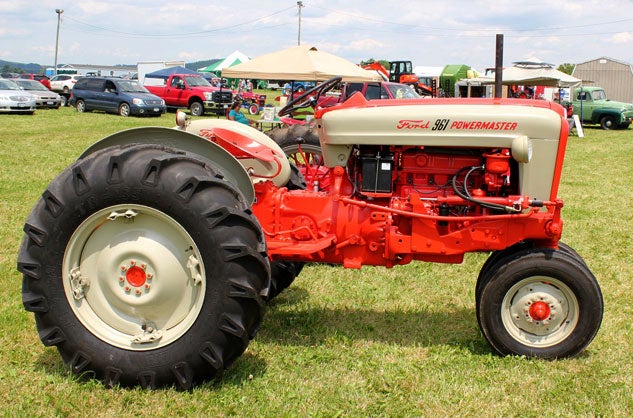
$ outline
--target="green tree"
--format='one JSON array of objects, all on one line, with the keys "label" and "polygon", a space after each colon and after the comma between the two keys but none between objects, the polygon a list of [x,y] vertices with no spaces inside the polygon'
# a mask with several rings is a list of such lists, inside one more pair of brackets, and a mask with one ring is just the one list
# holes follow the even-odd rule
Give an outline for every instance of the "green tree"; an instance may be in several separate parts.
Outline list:
[{"label": "green tree", "polygon": [[575,67],[575,64],[568,63],[564,63],[559,65],[558,70],[565,73],[569,75],[571,75]]}]

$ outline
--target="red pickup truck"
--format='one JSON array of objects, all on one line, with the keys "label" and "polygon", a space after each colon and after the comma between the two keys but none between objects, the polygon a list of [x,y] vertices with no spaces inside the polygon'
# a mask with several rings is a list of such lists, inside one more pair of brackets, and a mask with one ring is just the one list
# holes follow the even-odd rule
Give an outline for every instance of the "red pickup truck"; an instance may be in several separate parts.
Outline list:
[{"label": "red pickup truck", "polygon": [[172,74],[165,80],[165,84],[160,86],[144,85],[150,92],[162,98],[165,102],[168,108],[179,108],[186,107],[189,109],[192,116],[201,116],[206,112],[211,112],[220,115],[224,115],[231,104],[233,100],[233,94],[231,90],[220,87],[213,87],[202,75],[192,74]]}]

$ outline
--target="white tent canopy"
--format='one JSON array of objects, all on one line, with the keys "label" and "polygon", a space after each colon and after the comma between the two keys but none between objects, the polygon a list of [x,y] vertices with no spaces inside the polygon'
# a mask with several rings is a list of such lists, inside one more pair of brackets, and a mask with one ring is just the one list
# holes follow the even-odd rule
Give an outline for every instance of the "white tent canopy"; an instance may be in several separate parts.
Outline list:
[{"label": "white tent canopy", "polygon": [[318,51],[316,47],[301,45],[257,57],[247,62],[223,69],[222,76],[229,78],[246,78],[266,80],[323,81],[340,75],[344,81],[382,81],[377,73],[363,69],[359,66],[340,57],[322,51]]},{"label": "white tent canopy", "polygon": [[522,62],[515,62],[514,66],[503,69],[502,78],[503,85],[512,85],[514,84],[521,85],[550,86],[555,87],[567,87],[581,83],[581,80],[553,68],[553,65],[541,62],[527,61]]}]

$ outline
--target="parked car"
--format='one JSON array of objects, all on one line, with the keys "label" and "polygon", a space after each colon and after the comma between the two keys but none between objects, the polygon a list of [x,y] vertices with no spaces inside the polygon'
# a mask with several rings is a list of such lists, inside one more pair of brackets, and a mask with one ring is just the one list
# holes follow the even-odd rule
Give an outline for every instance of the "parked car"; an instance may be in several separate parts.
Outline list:
[{"label": "parked car", "polygon": [[66,106],[67,101],[70,97],[70,92],[75,84],[78,80],[84,77],[84,76],[76,74],[59,74],[50,78],[51,90],[59,93],[62,97],[62,106]]},{"label": "parked car", "polygon": [[53,108],[57,109],[61,106],[62,100],[61,96],[45,87],[41,82],[31,79],[20,78],[13,81],[29,93],[36,97],[36,104],[38,108]]},{"label": "parked car", "polygon": [[344,86],[343,99],[344,101],[355,92],[361,92],[367,100],[374,100],[379,99],[383,100],[388,99],[413,99],[420,98],[420,96],[411,85],[392,82],[369,82],[365,83],[353,82]]},{"label": "parked car", "polygon": [[136,81],[117,78],[95,77],[86,77],[79,80],[71,90],[70,105],[75,107],[78,112],[82,112],[94,110],[99,110],[111,113],[116,113],[122,116],[136,115],[141,116],[159,116],[166,112],[165,100],[151,93]]},{"label": "parked car", "polygon": [[9,112],[16,113],[33,114],[36,108],[36,97],[25,91],[17,84],[13,80],[7,79],[0,79],[0,112],[4,113]]},{"label": "parked car", "polygon": [[48,76],[40,74],[20,74],[19,78],[22,79],[26,79],[35,80],[39,82],[44,85],[47,89],[51,89],[50,79]]}]

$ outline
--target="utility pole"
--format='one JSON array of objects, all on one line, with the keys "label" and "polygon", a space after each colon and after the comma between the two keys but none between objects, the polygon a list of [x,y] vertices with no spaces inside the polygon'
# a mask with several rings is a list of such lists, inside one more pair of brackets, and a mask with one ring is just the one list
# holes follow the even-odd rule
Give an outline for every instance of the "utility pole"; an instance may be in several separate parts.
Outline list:
[{"label": "utility pole", "polygon": [[502,90],[503,68],[503,54],[504,34],[497,34],[496,37],[495,60],[495,81],[494,98],[502,98]]},{"label": "utility pole", "polygon": [[301,10],[304,6],[302,1],[297,1],[298,11],[298,44],[300,47],[301,43]]},{"label": "utility pole", "polygon": [[59,38],[60,29],[61,15],[64,11],[61,9],[55,9],[55,13],[56,12],[58,17],[57,22],[57,26],[56,45],[55,50],[54,69],[54,75],[57,75],[58,60]]}]

